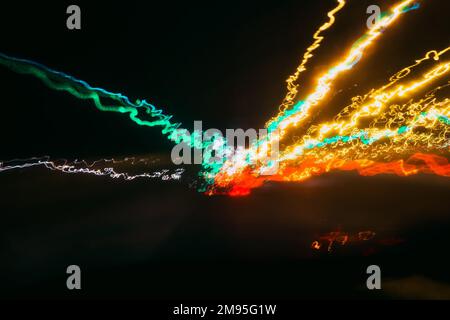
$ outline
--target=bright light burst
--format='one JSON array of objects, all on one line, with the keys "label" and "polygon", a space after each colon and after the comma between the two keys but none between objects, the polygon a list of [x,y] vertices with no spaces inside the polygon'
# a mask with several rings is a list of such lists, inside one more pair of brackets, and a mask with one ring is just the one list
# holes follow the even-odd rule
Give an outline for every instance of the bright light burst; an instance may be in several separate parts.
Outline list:
[{"label": "bright light burst", "polygon": [[[450,50],[450,46],[440,51],[433,50],[426,53],[424,57],[392,76],[387,84],[364,95],[352,98],[352,104],[346,107],[331,121],[315,124],[306,129],[306,133],[293,143],[287,142],[278,159],[279,168],[276,174],[271,176],[261,176],[261,166],[253,166],[241,161],[227,161],[215,177],[214,187],[209,189],[211,194],[224,191],[232,195],[247,195],[251,189],[261,186],[265,181],[302,181],[311,177],[335,170],[354,170],[363,175],[372,175],[384,173],[391,173],[404,176],[420,173],[430,173],[450,177],[450,166],[445,156],[449,149],[450,99],[440,97],[450,85],[443,80],[450,70],[450,61],[442,59]],[[351,69],[363,58],[365,49],[374,43],[397,20],[405,13],[420,6],[412,0],[399,2],[375,24],[373,28],[356,41],[344,56],[319,78],[313,91],[302,99],[298,98],[298,80],[300,73],[306,70],[306,65],[314,50],[318,48],[323,39],[321,32],[332,26],[335,20],[335,14],[344,7],[346,1],[339,1],[336,7],[328,13],[329,21],[320,27],[314,35],[315,42],[305,51],[304,58],[296,71],[287,81],[288,92],[277,115],[267,122],[266,127],[273,134],[263,141],[244,151],[247,156],[257,160],[266,156],[267,146],[275,140],[284,140],[290,133],[300,129],[300,125],[312,116],[312,110],[320,106],[327,95],[332,90],[339,75]],[[434,64],[423,74],[413,78],[415,69],[426,62]],[[441,85],[431,87],[440,81]],[[368,122],[367,128],[361,125]],[[429,89],[424,95],[423,90]]]},{"label": "bright light burst", "polygon": [[[364,58],[367,48],[374,45],[390,27],[407,12],[419,8],[419,4],[412,0],[400,1],[384,14],[378,22],[352,45],[326,72],[320,75],[312,91],[303,97],[299,97],[299,80],[302,73],[307,70],[307,65],[314,56],[313,52],[320,48],[325,38],[322,33],[334,25],[337,15],[346,5],[345,0],[337,0],[337,4],[327,15],[328,21],[321,25],[314,34],[312,44],[307,48],[295,73],[287,79],[287,93],[279,108],[279,113],[266,123],[269,135],[248,148],[240,151],[222,164],[210,164],[204,161],[201,176],[205,182],[200,190],[210,194],[244,195],[268,181],[300,181],[335,170],[355,171],[364,176],[386,173],[404,176],[420,173],[450,176],[450,165],[447,160],[450,143],[450,101],[446,96],[446,90],[450,90],[450,82],[446,79],[450,71],[450,61],[446,56],[450,51],[450,47],[430,51],[410,65],[393,75],[385,85],[351,99],[351,104],[343,108],[334,119],[305,127],[306,120],[310,119],[317,108],[324,107],[324,101],[337,86],[336,82],[342,74],[349,71]],[[65,91],[81,99],[92,100],[99,110],[126,114],[138,125],[162,128],[162,133],[175,143],[186,142],[192,147],[203,150],[210,146],[211,142],[200,142],[191,136],[183,134],[179,123],[171,122],[172,118],[144,100],[131,101],[127,96],[91,86],[85,82],[31,61],[0,54],[0,64],[20,73],[36,76],[52,89]],[[50,169],[73,173],[87,173],[120,177],[131,180],[138,176],[86,168],[76,168],[66,164],[57,165],[47,159],[42,164]],[[268,163],[263,161],[274,141],[283,141],[286,146],[275,160],[279,168],[275,174],[270,176],[260,174],[268,166],[274,165],[273,161]],[[290,143],[290,135],[302,129],[303,136]],[[37,165],[32,161],[18,166],[22,168]],[[155,177],[144,172],[141,177]],[[106,99],[114,104],[105,105]],[[178,179],[181,171],[173,178]],[[0,167],[1,172],[7,167]]]}]

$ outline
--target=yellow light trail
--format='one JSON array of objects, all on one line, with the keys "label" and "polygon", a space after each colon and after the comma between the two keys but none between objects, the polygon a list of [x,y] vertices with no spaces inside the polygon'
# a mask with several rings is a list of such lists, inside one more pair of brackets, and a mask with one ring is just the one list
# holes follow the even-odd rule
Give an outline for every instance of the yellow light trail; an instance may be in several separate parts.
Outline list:
[{"label": "yellow light trail", "polygon": [[324,38],[321,34],[332,26],[336,20],[335,15],[337,13],[345,6],[346,2],[343,0],[337,0],[338,3],[336,7],[327,13],[329,20],[325,23],[314,33],[313,38],[315,40],[307,49],[303,56],[301,63],[296,70],[297,71],[286,80],[288,92],[279,108],[280,112],[284,112],[288,108],[292,106],[296,97],[298,93],[298,86],[297,82],[301,73],[307,70],[306,66],[309,60],[313,57],[313,53],[320,45]]},{"label": "yellow light trail", "polygon": [[376,91],[378,92],[373,98],[373,102],[362,106],[360,111],[356,112],[349,122],[342,122],[326,123],[318,126],[315,130],[318,134],[314,139],[307,136],[302,144],[289,147],[285,153],[280,157],[280,161],[292,159],[302,155],[307,145],[316,144],[323,140],[327,134],[336,130],[340,136],[341,135],[357,127],[358,120],[362,117],[376,116],[386,105],[386,103],[393,99],[395,97],[401,97],[408,93],[418,89],[450,71],[450,61],[439,65],[425,74],[422,80],[414,81],[407,86],[400,85],[391,91],[385,92]]},{"label": "yellow light trail", "polygon": [[[319,103],[326,95],[330,91],[332,82],[343,72],[352,68],[362,57],[365,49],[375,41],[382,33],[389,26],[400,17],[403,12],[402,9],[411,4],[414,0],[406,0],[393,7],[392,14],[384,17],[377,22],[361,39],[361,40],[354,45],[346,56],[334,66],[325,74],[319,78],[318,83],[315,89],[305,100],[305,102],[302,106],[301,112],[299,112],[282,120],[278,126],[281,130],[281,136],[289,126],[296,125],[309,116],[309,112],[311,108]],[[269,121],[266,126],[268,127],[276,121],[278,121],[285,112],[283,112]]]},{"label": "yellow light trail", "polygon": [[[347,55],[332,67],[324,75],[319,78],[318,83],[315,89],[304,101],[300,110],[294,112],[286,116],[289,110],[283,110],[275,117],[265,124],[271,133],[268,138],[257,145],[243,151],[224,164],[222,170],[231,175],[243,170],[247,165],[246,158],[250,157],[253,162],[257,162],[267,157],[268,152],[270,152],[270,146],[284,137],[289,127],[298,125],[302,120],[306,119],[309,115],[310,110],[322,100],[330,90],[333,82],[341,73],[350,69],[361,59],[366,48],[372,44],[386,29],[404,13],[403,10],[414,2],[413,0],[406,0],[400,2],[391,9],[391,13],[385,16],[381,19],[361,38],[352,46]],[[331,16],[340,9],[344,4],[340,2],[338,6],[331,12],[335,11]]]}]

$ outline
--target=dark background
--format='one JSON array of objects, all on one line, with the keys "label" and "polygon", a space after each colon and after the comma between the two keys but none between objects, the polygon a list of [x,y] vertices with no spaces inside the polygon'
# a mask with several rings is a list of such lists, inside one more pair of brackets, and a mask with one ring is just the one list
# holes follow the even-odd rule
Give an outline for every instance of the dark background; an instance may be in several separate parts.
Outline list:
[{"label": "dark background", "polygon": [[[411,298],[450,297],[448,247],[450,243],[449,204],[449,184],[445,178],[429,176],[403,178],[384,176],[366,178],[351,174],[332,174],[301,184],[265,186],[246,198],[207,197],[188,187],[188,178],[178,182],[142,181],[125,182],[96,177],[65,175],[40,169],[0,173],[0,226],[1,296],[8,298],[64,298],[109,297],[132,298],[319,298],[328,297],[383,298],[392,297]],[[31,59],[113,92],[121,92],[133,99],[147,99],[190,128],[195,120],[202,120],[205,128],[260,128],[274,114],[285,92],[285,80],[295,69],[314,32],[325,20],[325,14],[335,5],[333,1],[281,1],[159,2],[147,1],[107,2],[77,1],[82,11],[82,31],[70,31],[65,28],[67,3],[9,1],[2,4],[0,20],[1,52],[17,57]],[[15,74],[0,67],[2,102],[0,160],[48,155],[53,158],[84,159],[169,154],[172,145],[156,129],[140,127],[119,114],[99,112],[90,103],[47,88],[33,77]],[[336,114],[349,98],[382,84],[393,74],[430,50],[448,46],[448,2],[440,0],[424,3],[421,9],[408,13],[389,29],[352,72],[343,76],[339,83],[344,92],[321,115]],[[356,1],[343,10],[303,77],[305,93],[319,72],[335,61],[365,30],[367,5],[378,4],[385,11],[393,1]],[[378,234],[373,241],[336,247],[332,253],[313,251],[309,245],[321,235],[339,229],[353,234],[371,229]],[[382,267],[384,290],[370,293],[365,287],[365,269],[372,263]],[[81,265],[83,290],[70,293],[65,287],[65,268],[71,264]],[[392,244],[387,239],[401,240]]]}]

